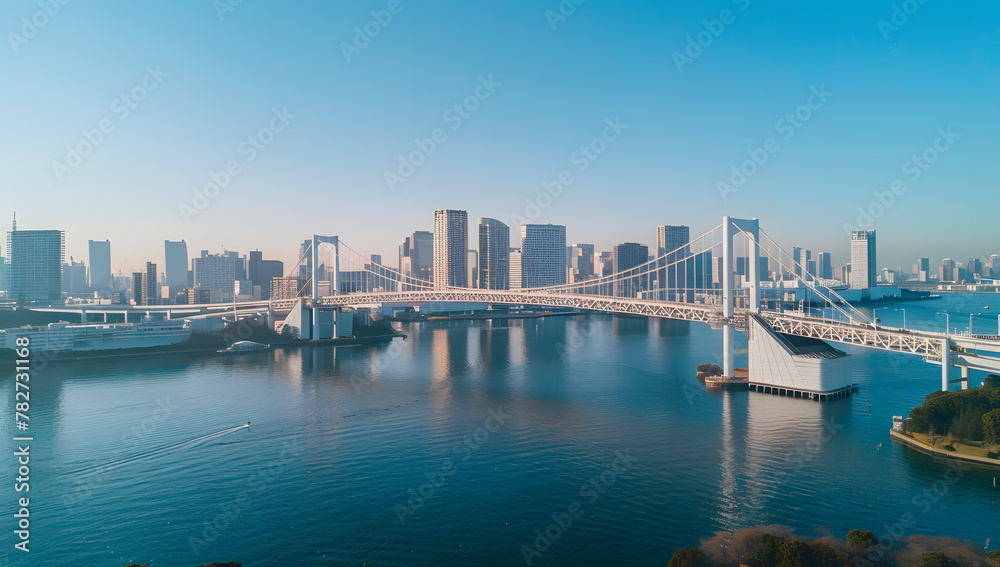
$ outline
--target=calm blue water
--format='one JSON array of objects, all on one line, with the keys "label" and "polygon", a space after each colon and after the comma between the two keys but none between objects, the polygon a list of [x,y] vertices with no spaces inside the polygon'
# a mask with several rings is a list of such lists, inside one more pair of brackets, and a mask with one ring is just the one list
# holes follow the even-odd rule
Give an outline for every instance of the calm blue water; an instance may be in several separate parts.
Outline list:
[{"label": "calm blue water", "polygon": [[[2,556],[13,565],[119,566],[134,562],[183,567],[235,560],[247,566],[334,565],[525,565],[521,546],[534,547],[537,530],[559,536],[532,565],[663,565],[677,547],[690,546],[717,530],[776,523],[794,526],[799,533],[845,535],[852,527],[879,531],[911,512],[918,522],[906,534],[955,535],[984,545],[987,536],[1000,540],[1000,491],[992,486],[997,471],[970,470],[952,483],[943,482],[948,467],[889,441],[890,416],[905,413],[940,384],[940,369],[915,357],[849,348],[860,393],[854,399],[825,403],[755,394],[708,392],[694,377],[696,365],[717,360],[722,336],[707,325],[594,316],[492,323],[483,321],[412,324],[397,347],[307,348],[228,358],[178,357],[49,366],[32,378],[31,554],[15,552],[11,401],[2,405],[5,440]],[[907,309],[907,325],[943,329],[942,309],[952,311],[951,326],[964,330],[970,314],[1000,308],[998,295],[967,295],[892,305]],[[993,332],[996,318],[976,316],[976,332]],[[0,384],[4,400],[13,400],[12,370]],[[878,310],[884,324],[900,324],[902,312]],[[570,509],[577,517],[564,529],[551,528],[554,514],[565,523]],[[937,482],[944,493],[933,502],[922,494]]]}]

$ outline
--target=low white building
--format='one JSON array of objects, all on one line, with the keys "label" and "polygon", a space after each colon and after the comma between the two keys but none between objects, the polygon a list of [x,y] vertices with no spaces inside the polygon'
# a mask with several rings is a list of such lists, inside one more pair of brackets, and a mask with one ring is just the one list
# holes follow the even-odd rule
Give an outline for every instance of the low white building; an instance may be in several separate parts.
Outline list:
[{"label": "low white building", "polygon": [[818,339],[775,333],[758,316],[751,316],[750,323],[748,353],[748,364],[749,382],[751,391],[814,399],[825,399],[849,395],[853,391],[851,356]]}]

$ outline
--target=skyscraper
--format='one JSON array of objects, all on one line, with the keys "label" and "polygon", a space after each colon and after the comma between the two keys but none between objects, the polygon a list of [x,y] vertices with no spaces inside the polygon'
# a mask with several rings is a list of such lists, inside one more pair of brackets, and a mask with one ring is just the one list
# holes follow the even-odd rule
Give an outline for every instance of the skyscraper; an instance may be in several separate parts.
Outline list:
[{"label": "skyscraper", "polygon": [[87,277],[87,268],[85,262],[75,262],[71,256],[70,261],[64,264],[62,270],[62,292],[75,296],[86,294],[88,290]]},{"label": "skyscraper", "polygon": [[0,292],[6,292],[8,289],[8,285],[9,275],[8,271],[9,265],[7,261],[7,258],[0,254]]},{"label": "skyscraper", "polygon": [[[684,288],[688,280],[686,273],[687,267],[684,261],[689,249],[686,245],[690,243],[690,230],[688,226],[674,226],[667,225],[657,227],[657,256],[659,264],[656,277],[657,286],[660,290],[659,299],[664,300],[678,300],[677,292],[679,288]],[[679,300],[685,300],[681,296]]]},{"label": "skyscraper", "polygon": [[565,226],[548,224],[544,225],[530,224],[521,226],[521,267],[523,288],[532,288],[566,284],[566,243]]},{"label": "skyscraper", "polygon": [[664,253],[672,251],[690,243],[690,230],[688,226],[674,226],[666,225],[657,227],[657,257],[662,256]]},{"label": "skyscraper", "polygon": [[210,255],[207,250],[202,250],[200,257],[194,259],[194,286],[210,290],[213,303],[231,299],[235,286],[238,254],[234,252],[227,252]]},{"label": "skyscraper", "polygon": [[[648,246],[636,243],[625,243],[614,246],[612,251],[613,273],[617,274],[644,264],[648,262]],[[624,297],[633,298],[644,289],[648,274],[639,274],[637,270],[632,276],[616,278],[613,288],[613,296],[618,297]]]},{"label": "skyscraper", "polygon": [[573,283],[583,281],[595,276],[594,256],[595,248],[594,244],[575,244],[568,247],[569,253],[569,257],[568,272],[572,281],[567,283]]},{"label": "skyscraper", "polygon": [[820,252],[817,257],[817,277],[824,279],[833,279],[833,271],[831,254],[827,252]]},{"label": "skyscraper", "polygon": [[88,284],[92,291],[98,292],[100,294],[108,293],[112,288],[111,265],[111,246],[109,240],[101,241],[88,240],[89,258],[89,271]]},{"label": "skyscraper", "polygon": [[919,282],[926,282],[930,280],[929,262],[929,258],[919,258],[914,267],[914,274]]},{"label": "skyscraper", "polygon": [[135,305],[139,306],[147,304],[147,289],[146,282],[147,272],[143,271],[132,272],[131,287],[133,300]]},{"label": "skyscraper", "polygon": [[157,269],[157,264],[147,261],[143,284],[145,288],[144,293],[144,305],[158,305],[160,296],[158,292]]},{"label": "skyscraper", "polygon": [[852,231],[851,248],[851,276],[850,289],[867,289],[876,286],[877,278],[876,255],[876,234],[874,229],[865,231]]},{"label": "skyscraper", "polygon": [[510,277],[509,282],[509,290],[517,290],[522,289],[523,285],[521,266],[521,254],[520,249],[512,248],[509,252],[509,273]]},{"label": "skyscraper", "polygon": [[429,231],[415,231],[410,238],[410,245],[409,254],[411,266],[411,276],[427,282],[432,282],[434,277],[434,234]]},{"label": "skyscraper", "polygon": [[468,215],[466,211],[460,210],[436,210],[434,214],[433,261],[434,287],[440,289],[451,287],[468,287]]},{"label": "skyscraper", "polygon": [[252,251],[248,253],[247,266],[247,277],[255,286],[259,285],[261,292],[261,300],[267,300],[271,298],[271,281],[275,278],[283,277],[283,262],[278,260],[262,260],[262,252],[258,251]]},{"label": "skyscraper", "polygon": [[7,246],[9,257],[9,297],[19,301],[58,301],[61,297],[61,271],[64,255],[64,232],[56,230],[40,230],[18,231],[15,224],[14,230],[8,232]]},{"label": "skyscraper", "polygon": [[187,277],[188,255],[186,242],[182,240],[178,242],[165,240],[165,285],[176,288],[178,290],[183,289],[187,283]]},{"label": "skyscraper", "polygon": [[482,289],[505,290],[510,288],[510,269],[509,264],[510,238],[508,225],[495,219],[479,217],[478,222],[479,268],[478,273],[478,287]]}]

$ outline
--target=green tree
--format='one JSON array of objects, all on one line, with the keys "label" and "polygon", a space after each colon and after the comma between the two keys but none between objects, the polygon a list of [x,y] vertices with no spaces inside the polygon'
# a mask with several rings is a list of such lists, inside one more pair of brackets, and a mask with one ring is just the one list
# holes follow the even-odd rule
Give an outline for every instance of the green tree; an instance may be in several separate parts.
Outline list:
[{"label": "green tree", "polygon": [[981,419],[983,424],[983,439],[986,443],[993,444],[1000,444],[1000,409],[994,409],[982,415]]},{"label": "green tree", "polygon": [[923,403],[926,404],[933,399],[938,397],[942,395],[947,395],[945,394],[949,393],[941,390],[936,390],[926,395]]},{"label": "green tree", "polygon": [[803,559],[806,554],[807,547],[803,542],[792,540],[783,540],[779,548],[779,554],[780,562],[777,567],[803,567]]},{"label": "green tree", "polygon": [[842,550],[827,542],[823,541],[815,541],[807,544],[808,548],[804,565],[820,567],[842,567],[851,563],[850,559]]},{"label": "green tree", "polygon": [[753,567],[774,567],[779,561],[781,543],[786,540],[765,533],[748,539],[746,546],[747,560],[747,564]]},{"label": "green tree", "polygon": [[877,539],[871,531],[859,530],[851,530],[847,536],[847,544],[850,551],[857,554],[866,556],[878,543]]},{"label": "green tree", "polygon": [[1000,375],[994,374],[990,374],[984,379],[983,388],[1000,388]]},{"label": "green tree", "polygon": [[668,567],[708,567],[707,555],[699,548],[683,548],[676,551],[668,562]]},{"label": "green tree", "polygon": [[947,556],[940,552],[925,552],[920,555],[917,562],[916,567],[960,567],[958,563],[951,559]]},{"label": "green tree", "polygon": [[986,564],[991,567],[1000,567],[1000,549],[995,551],[991,551],[987,554],[987,558]]}]

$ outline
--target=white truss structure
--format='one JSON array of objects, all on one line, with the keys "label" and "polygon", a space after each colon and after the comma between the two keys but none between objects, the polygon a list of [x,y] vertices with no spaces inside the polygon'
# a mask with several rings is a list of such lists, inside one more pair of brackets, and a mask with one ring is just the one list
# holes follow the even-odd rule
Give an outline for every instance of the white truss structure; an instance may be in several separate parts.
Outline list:
[{"label": "white truss structure", "polygon": [[447,289],[443,290],[346,294],[319,298],[320,306],[336,306],[359,305],[389,302],[409,303],[430,302],[460,302],[558,307],[598,311],[619,314],[632,314],[711,323],[721,323],[721,311],[717,306],[612,297],[576,295],[560,293],[460,289]]}]

